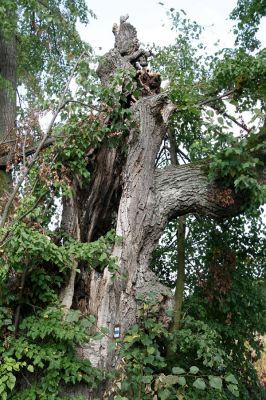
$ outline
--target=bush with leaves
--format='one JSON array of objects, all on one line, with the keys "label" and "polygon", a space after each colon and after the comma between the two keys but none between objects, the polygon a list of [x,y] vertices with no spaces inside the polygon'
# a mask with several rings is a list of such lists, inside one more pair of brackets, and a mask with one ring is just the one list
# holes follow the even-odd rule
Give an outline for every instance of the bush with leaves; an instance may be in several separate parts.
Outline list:
[{"label": "bush with leaves", "polygon": [[[236,377],[231,373],[229,361],[221,345],[221,338],[218,333],[203,322],[187,316],[183,320],[181,329],[177,332],[169,332],[168,326],[158,316],[158,300],[154,294],[140,298],[137,324],[130,328],[122,341],[117,344],[122,361],[120,367],[120,373],[116,379],[112,389],[116,392],[115,400],[130,399],[160,399],[164,400],[169,399],[234,399],[239,397],[238,384]],[[171,358],[168,354],[171,348]],[[175,342],[175,348],[171,347]]]},{"label": "bush with leaves", "polygon": [[55,306],[40,310],[36,305],[34,314],[24,318],[20,325],[19,335],[13,335],[14,327],[12,323],[12,316],[8,308],[1,307],[2,329],[2,342],[0,348],[1,367],[0,372],[0,391],[2,399],[31,400],[39,399],[48,400],[66,399],[61,393],[63,384],[75,384],[79,382],[86,382],[91,388],[96,387],[98,382],[104,379],[104,372],[92,367],[89,361],[78,359],[76,355],[76,346],[89,341],[88,329],[93,325],[94,319],[89,317],[84,318],[78,310],[70,310],[66,316],[64,310]]},{"label": "bush with leaves", "polygon": [[89,342],[91,338],[89,332],[95,320],[91,317],[85,317],[77,310],[70,310],[66,313],[60,306],[58,298],[59,291],[65,284],[66,275],[75,260],[87,262],[90,268],[103,268],[109,265],[111,273],[116,274],[116,262],[109,254],[116,235],[112,231],[105,237],[91,243],[82,243],[67,237],[63,243],[58,245],[54,243],[53,238],[56,232],[49,232],[29,219],[28,223],[18,222],[12,226],[12,230],[6,240],[5,253],[1,255],[0,296],[1,329],[0,342],[0,393],[3,400],[9,399],[46,400],[66,399],[61,393],[63,386],[83,382],[94,388],[105,378],[105,372],[99,370],[92,367],[89,361],[84,361],[76,357],[76,347],[84,342]]}]

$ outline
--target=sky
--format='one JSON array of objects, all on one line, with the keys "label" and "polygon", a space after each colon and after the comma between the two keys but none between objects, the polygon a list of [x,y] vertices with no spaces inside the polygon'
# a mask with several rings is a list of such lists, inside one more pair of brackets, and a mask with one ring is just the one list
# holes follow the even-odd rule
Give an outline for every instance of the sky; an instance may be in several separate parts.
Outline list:
[{"label": "sky", "polygon": [[[171,28],[166,12],[172,8],[176,10],[182,9],[186,12],[189,19],[197,21],[201,25],[205,27],[205,32],[203,38],[204,43],[211,49],[213,44],[219,39],[221,47],[233,47],[234,43],[233,34],[229,32],[233,25],[228,18],[229,14],[236,4],[236,0],[87,0],[88,7],[96,14],[97,19],[91,21],[87,27],[79,27],[82,38],[93,46],[98,54],[103,54],[113,47],[114,39],[112,32],[112,26],[114,22],[119,23],[119,16],[129,14],[129,21],[137,28],[139,40],[143,43],[154,43],[161,46],[169,44],[174,40],[174,33]],[[266,20],[260,30],[260,35],[266,46]]]}]

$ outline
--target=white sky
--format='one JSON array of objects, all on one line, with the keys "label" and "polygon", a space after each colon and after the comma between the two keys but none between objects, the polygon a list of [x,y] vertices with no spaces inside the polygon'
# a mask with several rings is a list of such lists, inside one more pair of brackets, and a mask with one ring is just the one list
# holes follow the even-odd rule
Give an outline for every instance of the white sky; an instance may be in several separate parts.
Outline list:
[{"label": "white sky", "polygon": [[[177,10],[183,9],[187,14],[188,18],[196,21],[200,24],[205,27],[206,31],[203,37],[205,45],[210,46],[219,39],[221,47],[233,47],[234,40],[230,30],[232,27],[232,21],[229,21],[228,16],[236,4],[236,0],[87,0],[88,7],[97,15],[97,19],[91,21],[87,27],[80,27],[81,36],[95,48],[96,53],[100,54],[107,51],[113,47],[114,39],[112,32],[112,26],[114,22],[119,23],[119,16],[129,14],[129,21],[137,28],[139,40],[144,43],[154,43],[158,45],[166,45],[172,43],[174,36],[174,32],[170,30],[170,25],[166,13],[171,7]],[[266,45],[266,22],[264,17],[264,23],[260,30],[260,37]],[[163,6],[158,3],[160,2],[165,4]],[[102,47],[102,51],[98,50]]]}]

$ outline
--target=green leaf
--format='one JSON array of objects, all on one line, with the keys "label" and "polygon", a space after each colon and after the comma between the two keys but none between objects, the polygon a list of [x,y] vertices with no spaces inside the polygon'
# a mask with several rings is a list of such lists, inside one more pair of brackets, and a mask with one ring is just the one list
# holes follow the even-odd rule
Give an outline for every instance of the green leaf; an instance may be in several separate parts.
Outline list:
[{"label": "green leaf", "polygon": [[80,312],[76,310],[69,310],[66,316],[65,321],[70,323],[73,322],[77,322],[79,320],[80,316]]},{"label": "green leaf", "polygon": [[169,390],[167,389],[164,390],[159,392],[158,395],[159,393],[159,397],[161,400],[165,400],[169,399],[169,397],[171,394]]},{"label": "green leaf", "polygon": [[186,371],[182,368],[178,367],[173,367],[172,369],[172,373],[178,375],[186,373],[184,372]]},{"label": "green leaf", "polygon": [[10,390],[12,390],[14,388],[16,381],[16,379],[12,380],[7,381],[6,385],[7,385]]},{"label": "green leaf", "polygon": [[189,372],[192,374],[197,374],[199,372],[199,368],[195,366],[191,366]]},{"label": "green leaf", "polygon": [[230,392],[236,397],[240,397],[239,396],[238,386],[233,384],[228,384],[227,387]]},{"label": "green leaf", "polygon": [[193,382],[193,386],[198,389],[201,390],[205,390],[206,386],[206,384],[204,380],[205,379],[200,378],[198,378]]},{"label": "green leaf", "polygon": [[228,374],[230,375],[225,376],[225,381],[231,383],[235,384],[236,386],[238,383],[234,375],[232,374]]},{"label": "green leaf", "polygon": [[179,377],[178,378],[178,379],[177,383],[182,386],[185,386],[186,385],[186,381],[185,377],[181,377],[183,376]]},{"label": "green leaf", "polygon": [[147,350],[148,354],[152,354],[157,350],[153,347],[148,347]]},{"label": "green leaf", "polygon": [[175,385],[175,384],[179,383],[180,378],[182,378],[183,377],[178,377],[174,375],[167,375],[161,374],[159,377],[159,381],[161,382],[163,386],[168,387]]},{"label": "green leaf", "polygon": [[206,110],[208,111],[206,112],[208,116],[213,117],[214,117],[214,111],[210,110]]},{"label": "green leaf", "polygon": [[139,338],[140,335],[139,334],[136,334],[132,335],[127,335],[124,340],[124,341],[128,343],[132,343],[134,341]]},{"label": "green leaf", "polygon": [[212,375],[208,376],[209,379],[209,383],[211,387],[215,389],[220,390],[222,389],[222,379],[219,377],[213,376]]},{"label": "green leaf", "polygon": [[28,365],[27,368],[28,371],[33,373],[34,371],[34,367],[32,365]]},{"label": "green leaf", "polygon": [[152,381],[153,380],[153,376],[143,376],[142,378],[142,382],[146,384],[150,384]]},{"label": "green leaf", "polygon": [[2,385],[1,383],[0,388],[0,394],[2,394],[3,393],[5,389],[5,385]]}]

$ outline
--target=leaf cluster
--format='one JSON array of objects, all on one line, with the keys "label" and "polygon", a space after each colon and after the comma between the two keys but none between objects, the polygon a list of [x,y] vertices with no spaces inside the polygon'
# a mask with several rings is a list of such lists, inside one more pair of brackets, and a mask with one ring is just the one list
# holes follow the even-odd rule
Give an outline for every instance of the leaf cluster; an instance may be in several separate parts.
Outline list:
[{"label": "leaf cluster", "polygon": [[[120,354],[123,358],[123,364],[119,376],[115,382],[117,395],[115,399],[153,399],[155,395],[160,399],[210,399],[214,398],[227,399],[233,399],[239,397],[237,380],[227,367],[225,354],[221,348],[219,335],[207,325],[190,317],[184,319],[180,331],[171,334],[158,315],[158,306],[156,296],[151,295],[142,298],[139,307],[137,324],[128,330],[121,344]],[[167,346],[171,346],[172,342],[176,344],[174,359],[167,356]]]}]

